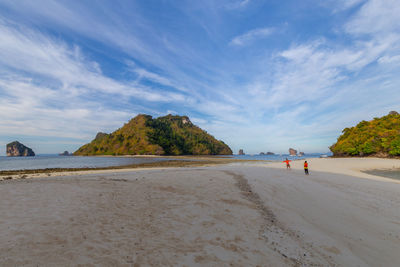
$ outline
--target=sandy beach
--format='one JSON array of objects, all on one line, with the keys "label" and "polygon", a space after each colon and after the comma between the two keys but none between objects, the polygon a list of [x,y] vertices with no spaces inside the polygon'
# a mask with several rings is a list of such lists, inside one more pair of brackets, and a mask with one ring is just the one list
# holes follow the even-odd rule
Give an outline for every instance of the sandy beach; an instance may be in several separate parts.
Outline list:
[{"label": "sandy beach", "polygon": [[346,159],[309,159],[310,175],[306,177],[302,168],[303,161],[292,162],[292,169],[287,171],[283,163],[245,162],[216,165],[172,168],[133,169],[91,171],[75,173],[39,174],[28,174],[26,178],[0,181],[0,266],[224,266],[400,266],[400,181],[371,175],[360,171],[369,169],[400,168],[400,160],[368,158]]}]

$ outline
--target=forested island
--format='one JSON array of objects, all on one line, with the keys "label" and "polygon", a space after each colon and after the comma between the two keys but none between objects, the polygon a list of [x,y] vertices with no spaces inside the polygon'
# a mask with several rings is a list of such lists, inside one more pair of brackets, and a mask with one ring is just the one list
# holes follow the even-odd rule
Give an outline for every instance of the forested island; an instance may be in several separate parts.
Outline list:
[{"label": "forested island", "polygon": [[232,155],[232,150],[222,141],[217,140],[205,131],[193,124],[187,116],[180,116],[168,115],[163,117],[155,118],[149,115],[139,114],[119,129],[110,134],[104,133],[98,133],[93,141],[79,148],[73,155]]},{"label": "forested island", "polygon": [[337,142],[329,148],[333,152],[334,156],[377,156],[381,157],[400,156],[400,115],[395,111],[391,111],[389,114],[380,118],[375,118],[370,121],[362,121],[354,127],[346,128],[342,131],[342,135],[338,138]]}]

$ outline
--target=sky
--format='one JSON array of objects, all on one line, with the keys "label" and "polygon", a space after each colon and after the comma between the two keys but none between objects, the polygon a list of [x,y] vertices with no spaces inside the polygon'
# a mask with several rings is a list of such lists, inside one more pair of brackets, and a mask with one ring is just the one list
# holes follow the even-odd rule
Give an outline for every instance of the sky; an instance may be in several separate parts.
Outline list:
[{"label": "sky", "polygon": [[247,153],[274,152],[287,154],[289,146],[307,153],[327,152],[345,127],[353,126],[361,120],[368,120],[388,114],[392,110],[400,111],[400,0],[204,0],[200,1],[190,0],[102,1],[0,0],[0,155],[5,155],[5,144],[17,140],[30,147],[38,154],[59,153],[65,150],[72,152],[93,139],[97,132],[112,132],[138,114],[144,113],[157,117],[169,114],[188,115],[192,122],[229,145],[236,154],[240,148]]}]

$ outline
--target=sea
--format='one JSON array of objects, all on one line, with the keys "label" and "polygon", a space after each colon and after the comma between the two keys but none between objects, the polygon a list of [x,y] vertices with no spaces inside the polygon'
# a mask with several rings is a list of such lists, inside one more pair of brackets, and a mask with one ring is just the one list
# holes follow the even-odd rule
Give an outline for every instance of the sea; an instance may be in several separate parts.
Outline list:
[{"label": "sea", "polygon": [[[72,156],[51,155],[47,154],[45,155],[37,155],[33,157],[12,157],[0,156],[0,171],[11,170],[27,170],[53,168],[94,168],[129,165],[145,163],[150,163],[169,160],[175,159],[177,158],[163,157],[111,157]],[[300,157],[283,154],[269,155],[243,155],[221,156],[224,157],[248,160],[282,161],[287,158],[291,160],[298,160],[319,157],[324,154],[318,153],[313,153]]]},{"label": "sea", "polygon": [[0,156],[0,171],[9,170],[30,170],[35,169],[58,168],[96,168],[103,167],[120,166],[136,164],[158,162],[160,161],[171,160],[171,158],[163,157],[111,157],[102,157],[80,156],[70,156],[48,155],[37,155],[33,157],[12,157]]}]

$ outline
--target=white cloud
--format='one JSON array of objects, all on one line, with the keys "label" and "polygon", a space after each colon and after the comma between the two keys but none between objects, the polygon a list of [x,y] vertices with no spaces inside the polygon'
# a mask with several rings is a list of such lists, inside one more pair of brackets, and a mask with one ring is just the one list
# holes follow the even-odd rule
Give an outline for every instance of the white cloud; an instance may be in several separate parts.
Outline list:
[{"label": "white cloud", "polygon": [[391,56],[384,56],[380,58],[379,58],[378,62],[382,64],[399,64],[400,62],[400,53],[399,55]]},{"label": "white cloud", "polygon": [[92,100],[81,100],[79,96],[71,96],[60,90],[55,90],[42,85],[38,86],[34,84],[30,80],[14,77],[10,79],[1,75],[0,80],[0,92],[2,96],[0,103],[0,114],[4,114],[1,118],[0,129],[0,134],[17,135],[22,134],[36,136],[55,136],[63,138],[91,139],[94,133],[100,129],[107,130],[118,127],[128,118],[133,115],[127,111],[120,111],[114,110]]},{"label": "white cloud", "polygon": [[364,0],[336,0],[328,2],[331,4],[331,2],[337,7],[334,10],[334,12],[342,11],[353,7],[362,3],[366,1]]},{"label": "white cloud", "polygon": [[78,94],[85,92],[95,92],[107,94],[112,94],[143,99],[150,101],[182,101],[184,96],[174,93],[165,92],[159,93],[149,88],[137,85],[133,86],[129,82],[123,83],[103,75],[98,64],[98,63],[87,60],[78,47],[69,47],[64,43],[50,38],[38,32],[25,27],[13,25],[4,21],[0,21],[0,55],[0,64],[10,69],[26,72],[37,75],[41,75],[49,79],[54,79],[62,83],[63,89],[71,93],[71,88],[80,88]]},{"label": "white cloud", "polygon": [[400,22],[399,18],[400,10],[400,5],[398,0],[370,0],[365,3],[357,13],[345,26],[346,31],[353,34],[376,34],[380,35],[389,33],[390,32],[400,32]]},{"label": "white cloud", "polygon": [[267,28],[262,28],[254,29],[248,32],[233,38],[230,43],[232,45],[239,46],[243,46],[248,44],[258,39],[261,39],[266,37],[272,34],[274,30],[271,28],[265,27]]},{"label": "white cloud", "polygon": [[240,9],[244,8],[250,4],[251,2],[251,0],[228,0],[228,2],[223,4],[226,9]]},{"label": "white cloud", "polygon": [[391,35],[371,40],[355,42],[353,46],[339,47],[335,47],[331,44],[327,42],[317,41],[306,44],[296,45],[280,53],[279,56],[285,59],[283,62],[277,61],[278,71],[276,72],[274,82],[270,88],[263,91],[268,97],[267,104],[275,106],[281,106],[289,103],[298,104],[304,101],[312,101],[327,96],[339,82],[350,79],[355,73],[361,71],[367,66],[374,63],[381,57],[381,62],[388,61],[384,54],[391,53],[392,49],[399,40],[397,36]]},{"label": "white cloud", "polygon": [[[273,58],[262,60],[271,63],[267,66],[270,71],[262,71],[245,85],[241,94],[236,93],[236,98],[242,100],[243,104],[234,111],[235,116],[245,115],[252,124],[241,121],[235,125],[228,122],[212,125],[215,132],[222,135],[224,130],[229,129],[230,135],[226,136],[227,141],[236,144],[235,149],[244,148],[254,153],[278,147],[262,138],[273,140],[281,146],[299,146],[309,151],[323,144],[330,145],[335,141],[341,129],[353,125],[361,120],[384,115],[391,110],[398,110],[400,98],[398,91],[400,80],[397,76],[399,71],[400,39],[398,32],[397,21],[392,23],[394,14],[386,14],[391,17],[379,25],[379,31],[375,29],[368,30],[368,16],[375,19],[385,13],[378,7],[374,10],[368,8],[371,14],[366,15],[365,6],[354,14],[346,25],[344,34],[351,37],[346,45],[340,45],[328,39],[318,38],[314,41],[293,44],[290,48],[279,52]],[[347,27],[356,22],[360,23],[352,32]],[[376,2],[372,1],[364,4],[368,7]],[[390,65],[390,68],[380,68],[382,64]],[[259,145],[254,145],[253,140],[259,140]],[[368,35],[359,36],[361,32]]]},{"label": "white cloud", "polygon": [[[65,43],[37,31],[9,21],[0,20],[0,81],[0,135],[55,136],[59,138],[74,138],[80,140],[91,140],[97,131],[113,131],[139,112],[144,112],[151,109],[140,105],[132,105],[129,100],[136,99],[143,101],[159,103],[168,102],[182,103],[187,97],[179,93],[167,91],[161,91],[133,82],[126,81],[122,82],[106,76],[102,72],[99,64],[86,58],[78,46],[70,46]],[[142,74],[161,83],[168,83],[160,76],[153,75],[142,68]]]},{"label": "white cloud", "polygon": [[236,7],[244,7],[248,5],[251,1],[252,0],[240,0],[235,3]]},{"label": "white cloud", "polygon": [[[226,48],[226,38],[220,30],[227,26],[220,12],[226,12],[226,2],[209,1],[189,5],[180,10],[191,17],[190,22],[206,30],[209,38],[196,47],[180,34],[160,30],[158,25],[136,14],[128,24],[118,6],[115,10],[104,8],[104,16],[96,15],[96,7],[71,1],[65,2],[48,1],[41,5],[11,1],[7,3],[40,26],[55,23],[55,29],[73,31],[73,37],[85,37],[127,54],[143,65],[125,64],[137,79],[130,81],[119,81],[104,74],[101,65],[86,57],[85,51],[40,32],[4,22],[0,23],[0,113],[8,115],[0,119],[0,133],[17,133],[24,129],[28,134],[85,138],[91,139],[97,130],[112,131],[138,112],[163,115],[167,112],[186,114],[200,126],[237,149],[241,148],[254,153],[263,151],[288,152],[281,147],[295,146],[309,151],[316,147],[326,147],[333,142],[342,128],[377,115],[388,109],[398,109],[398,71],[400,50],[399,25],[396,16],[398,10],[393,1],[340,0],[341,10],[353,8],[336,16],[352,13],[350,20],[335,24],[335,37],[341,42],[322,36],[311,35],[309,39],[295,38],[292,45],[285,43],[285,49],[279,51],[278,46],[272,55],[261,47],[256,59],[248,59],[245,48],[241,51],[240,60]],[[274,28],[258,28],[230,40],[230,46],[243,47],[274,33]],[[251,1],[228,1],[237,8],[248,7]],[[158,85],[173,89],[165,92],[157,89]]]},{"label": "white cloud", "polygon": [[171,87],[183,92],[188,92],[188,89],[177,84],[170,79],[153,72],[151,72],[145,69],[139,67],[132,61],[127,61],[127,64],[132,72],[138,75],[138,79],[144,79],[149,80],[158,84]]}]

